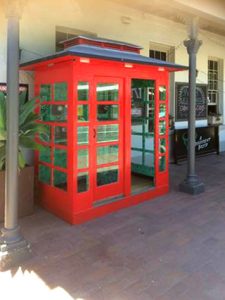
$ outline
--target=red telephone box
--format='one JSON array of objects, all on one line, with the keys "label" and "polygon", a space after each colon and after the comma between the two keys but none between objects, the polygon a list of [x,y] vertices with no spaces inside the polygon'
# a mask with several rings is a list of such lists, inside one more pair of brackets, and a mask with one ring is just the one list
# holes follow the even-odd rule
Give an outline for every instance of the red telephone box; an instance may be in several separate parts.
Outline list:
[{"label": "red telephone box", "polygon": [[152,199],[167,192],[169,188],[168,177],[168,76],[170,72],[187,69],[186,67],[146,57],[139,55],[140,47],[125,43],[102,39],[93,39],[81,36],[65,42],[65,49],[53,55],[26,63],[20,66],[24,70],[35,71],[35,94],[39,97],[41,122],[45,124],[48,131],[48,135],[39,135],[38,140],[43,146],[43,150],[36,153],[36,160],[35,164],[41,203],[48,210],[72,224],[79,223],[131,205],[137,204],[143,201]]}]

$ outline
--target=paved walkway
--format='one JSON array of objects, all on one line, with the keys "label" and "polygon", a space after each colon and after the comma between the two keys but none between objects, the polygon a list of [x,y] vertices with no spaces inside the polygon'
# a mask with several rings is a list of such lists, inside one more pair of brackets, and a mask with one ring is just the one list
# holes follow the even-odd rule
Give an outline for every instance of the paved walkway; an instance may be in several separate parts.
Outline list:
[{"label": "paved walkway", "polygon": [[22,230],[26,238],[31,242],[33,250],[33,258],[25,263],[22,268],[0,273],[0,298],[5,294],[7,300],[16,299],[32,299],[119,300],[210,300],[225,299],[225,155],[211,155],[197,160],[197,172],[206,184],[206,193],[196,196],[191,196],[178,192],[177,185],[184,177],[186,170],[186,163],[177,166],[171,164],[171,189],[170,193],[151,202],[146,202],[138,206],[125,209],[79,226],[71,226],[39,208],[34,215],[21,219]]}]

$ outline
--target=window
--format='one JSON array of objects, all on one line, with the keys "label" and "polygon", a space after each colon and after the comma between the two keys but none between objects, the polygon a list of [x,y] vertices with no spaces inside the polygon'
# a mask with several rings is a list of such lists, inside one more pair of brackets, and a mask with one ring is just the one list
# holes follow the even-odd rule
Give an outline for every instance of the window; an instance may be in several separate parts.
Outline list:
[{"label": "window", "polygon": [[223,62],[221,59],[213,58],[209,58],[208,61],[208,110],[209,114],[219,113],[221,110],[220,104],[222,103],[221,99],[222,93],[219,92],[223,90],[223,76],[222,72],[221,72],[223,68],[222,66]]},{"label": "window", "polygon": [[[216,60],[208,60],[208,105],[215,105],[215,107],[218,103],[218,65],[218,61]],[[208,110],[217,110],[212,108]],[[213,111],[215,112],[217,111]]]},{"label": "window", "polygon": [[[149,47],[149,57],[152,58],[161,60],[169,62],[175,63],[175,51],[175,47],[168,45],[157,43],[150,42]],[[169,113],[171,116],[175,116],[175,76],[173,71],[169,75],[170,80],[169,81]],[[179,45],[179,47],[181,46],[183,45]],[[178,49],[177,45],[176,49]]]},{"label": "window", "polygon": [[166,61],[167,61],[167,52],[155,50],[149,50],[149,57],[152,58],[161,60]]},{"label": "window", "polygon": [[56,46],[56,51],[60,51],[63,50],[63,45],[59,42],[65,41],[65,40],[73,38],[80,35],[83,35],[91,37],[95,37],[98,36],[94,33],[82,30],[75,29],[61,26],[56,26],[56,40],[55,38]]}]

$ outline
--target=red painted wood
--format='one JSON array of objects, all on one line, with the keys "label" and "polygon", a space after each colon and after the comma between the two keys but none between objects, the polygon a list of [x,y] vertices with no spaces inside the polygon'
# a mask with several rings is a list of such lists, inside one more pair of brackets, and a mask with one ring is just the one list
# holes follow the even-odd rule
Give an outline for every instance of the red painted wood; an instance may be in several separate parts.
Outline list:
[{"label": "red painted wood", "polygon": [[[68,165],[66,170],[47,163],[41,163],[47,165],[57,170],[63,170],[67,173],[68,179],[68,188],[66,192],[56,187],[38,183],[38,188],[40,192],[41,203],[46,209],[72,224],[80,223],[106,214],[147,200],[151,200],[158,196],[168,192],[168,123],[168,68],[161,72],[157,66],[132,64],[133,68],[126,68],[124,62],[109,61],[91,58],[89,63],[81,63],[78,58],[69,57],[65,58],[59,58],[36,64],[29,69],[35,68],[35,94],[39,95],[39,88],[41,84],[51,84],[66,81],[68,85],[68,121],[64,124],[57,122],[45,122],[52,126],[66,126],[68,133],[68,146],[57,146],[55,147],[68,150]],[[148,191],[135,195],[131,195],[131,80],[135,78],[151,80],[155,80],[155,186]],[[97,187],[96,182],[96,139],[93,134],[93,131],[100,123],[105,124],[117,123],[117,121],[98,122],[96,119],[96,84],[99,82],[118,82],[119,86],[120,118],[119,117],[120,135],[120,147],[119,158],[120,178],[118,183],[101,187]],[[167,89],[166,106],[166,116],[167,128],[165,136],[167,145],[166,160],[166,170],[163,172],[159,172],[159,85],[165,85]],[[77,150],[87,148],[90,154],[89,167],[77,171]],[[77,192],[77,174],[82,171],[88,171],[90,178],[88,191],[80,193]],[[90,96],[88,101],[78,101],[77,96],[77,85],[79,81],[87,81],[90,85]],[[88,123],[77,123],[77,104],[89,104],[90,117]],[[77,126],[89,126],[89,146],[77,145]],[[103,200],[109,197],[120,195],[123,195],[121,199],[115,202],[96,207],[96,201]],[[36,175],[38,172],[38,155],[36,152],[35,157],[36,164],[35,169]],[[55,146],[52,140],[49,146]],[[57,104],[65,104],[65,102],[57,102]],[[114,142],[102,144],[116,144]]]}]

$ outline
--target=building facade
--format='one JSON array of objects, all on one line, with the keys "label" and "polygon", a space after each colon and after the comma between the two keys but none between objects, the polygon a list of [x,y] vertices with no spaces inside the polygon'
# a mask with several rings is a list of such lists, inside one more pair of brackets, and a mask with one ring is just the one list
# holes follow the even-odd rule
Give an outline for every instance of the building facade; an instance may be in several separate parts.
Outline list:
[{"label": "building facade", "polygon": [[[88,36],[118,40],[142,46],[141,54],[155,58],[188,66],[188,55],[182,41],[188,38],[188,25],[192,17],[199,17],[199,38],[203,43],[198,52],[197,61],[196,80],[197,84],[205,86],[207,95],[206,113],[197,120],[197,126],[208,126],[209,116],[222,116],[219,121],[220,151],[225,151],[225,99],[224,95],[225,81],[224,73],[225,45],[225,5],[219,1],[188,1],[184,0],[162,1],[150,1],[104,0],[67,0],[60,2],[50,0],[42,2],[35,0],[25,1],[21,19],[20,38],[20,60],[23,62],[42,57],[60,50],[62,46],[61,41],[79,35],[88,35]],[[177,110],[177,96],[176,87],[177,83],[188,83],[188,72],[177,73],[170,76],[170,114],[175,124],[175,129],[188,127],[185,118],[179,118]],[[5,10],[0,9],[0,41],[1,45],[0,52],[0,83],[6,83],[6,25]],[[33,72],[20,71],[20,83],[29,83],[30,97],[33,93]],[[1,3],[2,8],[5,4]]]}]

